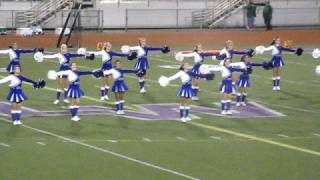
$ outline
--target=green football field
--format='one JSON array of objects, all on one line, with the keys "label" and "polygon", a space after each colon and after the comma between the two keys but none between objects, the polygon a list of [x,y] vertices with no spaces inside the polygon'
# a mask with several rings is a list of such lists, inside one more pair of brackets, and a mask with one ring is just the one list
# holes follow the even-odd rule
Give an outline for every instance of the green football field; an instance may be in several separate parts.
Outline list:
[{"label": "green football field", "polygon": [[[320,62],[314,59],[307,53],[300,57],[290,54],[284,54],[286,64],[281,82],[281,91],[272,91],[271,71],[255,68],[251,77],[252,86],[249,92],[249,100],[283,114],[278,117],[259,117],[235,118],[197,113],[191,113],[201,118],[185,123],[173,120],[140,120],[113,115],[81,115],[81,122],[72,122],[69,115],[49,117],[23,117],[23,126],[16,127],[12,125],[9,117],[0,116],[0,179],[10,180],[19,179],[130,179],[162,180],[175,179],[274,179],[319,179],[320,175],[320,77],[315,74],[315,68]],[[151,54],[150,59],[151,68],[147,85],[147,94],[141,95],[138,91],[138,85],[136,77],[131,74],[126,75],[126,81],[129,87],[129,91],[126,96],[126,108],[141,111],[135,104],[179,103],[176,91],[181,82],[176,81],[166,88],[160,87],[156,80],[162,75],[170,76],[177,72],[175,68],[179,63],[174,60],[173,54]],[[34,90],[32,86],[25,84],[24,89],[29,100],[23,103],[24,107],[45,111],[68,111],[66,104],[52,105],[55,97],[56,82],[47,80],[47,88],[38,90]],[[113,107],[114,95],[110,93],[111,100],[103,102],[99,100],[99,90],[100,80],[89,76],[82,76],[81,85],[87,97],[82,98],[81,106],[94,106]],[[201,81],[200,101],[192,103],[194,105],[212,108],[219,108],[220,95],[218,89],[221,77],[218,73],[214,81]],[[48,70],[56,70],[58,66],[57,62],[47,61],[36,63],[31,55],[22,55],[21,59],[24,74],[32,79],[45,78]],[[99,68],[102,60],[98,57],[94,62],[82,59],[75,59],[81,69],[87,70]],[[8,90],[8,84],[1,84],[0,89],[0,101],[5,101]],[[251,61],[260,62],[269,59],[272,55],[268,54],[255,56]],[[6,67],[8,60],[8,56],[0,56],[0,67]],[[135,62],[121,59],[125,68],[132,68]],[[1,72],[1,78],[8,74]],[[217,63],[207,59],[207,63]]]}]

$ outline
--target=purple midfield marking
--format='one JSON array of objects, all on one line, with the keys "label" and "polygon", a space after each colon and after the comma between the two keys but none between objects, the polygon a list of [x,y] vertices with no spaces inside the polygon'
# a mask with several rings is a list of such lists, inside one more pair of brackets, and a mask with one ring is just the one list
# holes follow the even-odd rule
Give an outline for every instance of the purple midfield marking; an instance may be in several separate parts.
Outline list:
[{"label": "purple midfield marking", "polygon": [[[169,103],[165,104],[142,104],[136,105],[140,111],[126,111],[126,115],[121,115],[121,117],[126,117],[131,119],[146,120],[175,120],[179,118],[179,104]],[[276,117],[283,116],[283,114],[274,111],[261,105],[254,102],[250,102],[246,107],[233,107],[233,116],[225,116],[232,118],[245,118],[268,117]],[[90,106],[80,106],[79,115],[108,115],[117,116],[113,108],[94,105]],[[24,107],[22,110],[25,117],[38,117],[61,116],[70,116],[69,110],[43,111],[38,110]],[[204,114],[214,116],[222,116],[219,109],[211,107],[193,106],[192,105],[191,112],[192,113]],[[5,114],[10,116],[11,107],[9,103],[0,101],[0,114]],[[201,119],[200,117],[195,115],[191,115],[193,119]]]}]

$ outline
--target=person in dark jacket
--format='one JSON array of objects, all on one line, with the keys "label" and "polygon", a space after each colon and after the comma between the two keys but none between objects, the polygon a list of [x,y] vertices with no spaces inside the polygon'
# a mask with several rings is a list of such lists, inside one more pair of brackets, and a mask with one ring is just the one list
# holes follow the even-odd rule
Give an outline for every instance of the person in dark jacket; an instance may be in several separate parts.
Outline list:
[{"label": "person in dark jacket", "polygon": [[247,29],[250,30],[254,27],[254,23],[256,16],[256,8],[255,4],[251,3],[253,2],[251,0],[248,5],[245,7],[246,11],[247,21]]},{"label": "person in dark jacket", "polygon": [[267,30],[272,30],[272,25],[271,25],[273,10],[272,6],[271,6],[269,1],[268,1],[263,9],[263,14],[264,22],[266,26]]}]

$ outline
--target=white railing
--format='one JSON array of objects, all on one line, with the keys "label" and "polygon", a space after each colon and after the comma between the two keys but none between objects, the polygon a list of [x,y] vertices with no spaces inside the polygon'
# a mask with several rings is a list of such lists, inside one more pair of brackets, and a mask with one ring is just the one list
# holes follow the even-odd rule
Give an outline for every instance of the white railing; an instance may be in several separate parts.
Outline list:
[{"label": "white railing", "polygon": [[212,8],[196,11],[192,13],[192,17],[193,25],[195,26],[199,25],[201,27],[205,26],[212,27],[217,23],[219,22],[230,15],[236,10],[240,8],[244,5],[246,1],[244,0],[219,0],[219,1],[216,6],[212,7]]},{"label": "white railing", "polygon": [[30,10],[22,12],[18,12],[16,15],[16,22],[21,26],[26,26],[37,25],[53,16],[53,15],[68,6],[72,6],[73,2],[73,0],[47,0],[49,1],[44,1],[31,8]]}]

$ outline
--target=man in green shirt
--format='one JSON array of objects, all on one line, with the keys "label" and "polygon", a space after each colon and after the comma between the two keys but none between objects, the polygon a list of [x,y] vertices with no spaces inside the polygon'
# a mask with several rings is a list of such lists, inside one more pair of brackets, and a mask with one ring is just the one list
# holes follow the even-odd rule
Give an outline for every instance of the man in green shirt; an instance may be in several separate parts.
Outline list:
[{"label": "man in green shirt", "polygon": [[254,23],[256,16],[256,7],[252,2],[252,0],[250,0],[249,4],[245,7],[246,11],[247,21],[247,29],[250,30],[254,27]]},{"label": "man in green shirt", "polygon": [[271,6],[269,1],[268,1],[263,9],[263,14],[264,22],[267,28],[267,30],[271,30],[272,28],[272,27],[271,23],[273,10],[272,6]]}]

